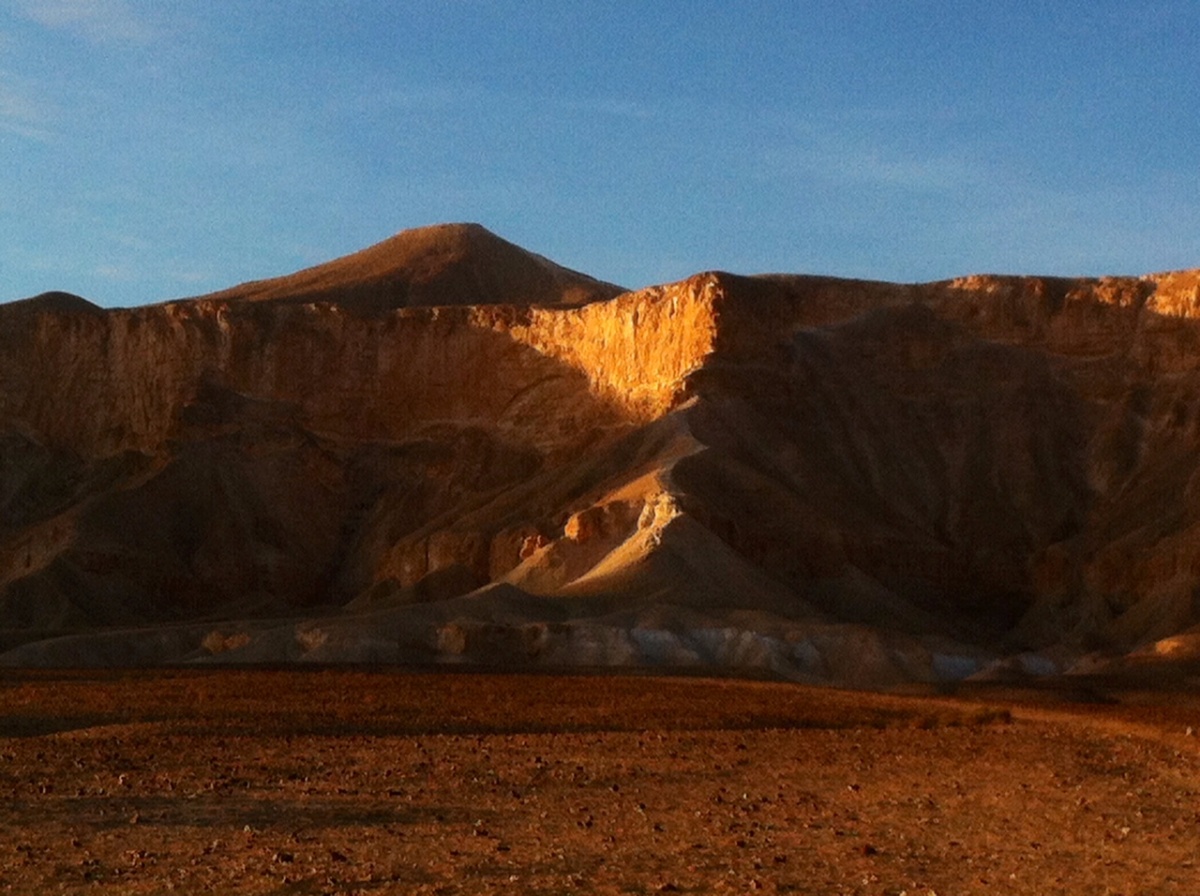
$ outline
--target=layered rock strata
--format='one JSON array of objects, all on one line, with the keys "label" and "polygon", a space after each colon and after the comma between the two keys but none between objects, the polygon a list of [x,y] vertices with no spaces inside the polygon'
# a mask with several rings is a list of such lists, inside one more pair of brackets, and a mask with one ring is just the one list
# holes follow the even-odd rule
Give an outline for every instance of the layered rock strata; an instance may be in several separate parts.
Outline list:
[{"label": "layered rock strata", "polygon": [[[0,306],[0,617],[10,662],[368,660],[584,665],[718,665],[849,684],[951,679],[996,670],[1057,671],[1114,657],[1188,656],[1200,570],[1197,470],[1200,275],[1191,271],[1137,278],[970,277],[936,284],[901,285],[798,276],[739,277],[716,272],[623,295],[472,230],[430,231],[318,270],[205,298],[107,311],[60,293]],[[519,273],[529,265],[551,276],[485,276],[488,265]]]}]

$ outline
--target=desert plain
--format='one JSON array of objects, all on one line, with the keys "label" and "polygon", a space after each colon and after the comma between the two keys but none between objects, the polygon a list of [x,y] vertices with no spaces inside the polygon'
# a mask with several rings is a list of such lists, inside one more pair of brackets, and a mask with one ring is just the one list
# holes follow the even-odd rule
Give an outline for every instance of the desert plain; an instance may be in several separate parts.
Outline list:
[{"label": "desert plain", "polygon": [[499,674],[344,668],[5,671],[0,688],[0,893],[535,894],[770,893],[835,894],[1192,894],[1200,880],[1200,752],[1191,727],[1200,723],[1200,704],[1182,693],[989,686],[942,693],[872,694],[765,681],[687,676]]}]

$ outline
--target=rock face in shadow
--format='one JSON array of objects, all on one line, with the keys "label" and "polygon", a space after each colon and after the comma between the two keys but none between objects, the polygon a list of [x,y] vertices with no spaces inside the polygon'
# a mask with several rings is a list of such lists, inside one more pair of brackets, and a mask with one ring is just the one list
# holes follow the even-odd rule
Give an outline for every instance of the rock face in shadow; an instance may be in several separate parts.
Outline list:
[{"label": "rock face in shadow", "polygon": [[107,312],[61,292],[0,306],[0,634],[3,663],[373,661],[566,667],[659,665],[728,668],[859,686],[1096,668],[1114,658],[1177,658],[1200,620],[1200,503],[1194,500],[1200,425],[1200,274],[1083,280],[980,276],[934,284],[901,285],[798,276],[741,277],[714,272],[628,294],[552,264],[469,224],[417,230],[326,266],[192,300]]}]

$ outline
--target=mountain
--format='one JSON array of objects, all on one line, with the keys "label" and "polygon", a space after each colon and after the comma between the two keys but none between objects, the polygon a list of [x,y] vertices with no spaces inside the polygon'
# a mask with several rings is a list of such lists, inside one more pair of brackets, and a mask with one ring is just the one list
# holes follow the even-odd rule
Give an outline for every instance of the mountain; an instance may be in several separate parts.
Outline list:
[{"label": "mountain", "polygon": [[624,291],[621,287],[599,281],[558,265],[506,241],[477,224],[445,224],[404,231],[367,249],[287,276],[251,282],[199,298],[203,300],[263,302],[332,303],[357,312],[380,312],[408,306],[510,304],[579,304],[612,297]]},{"label": "mountain", "polygon": [[1089,279],[981,276],[915,286],[796,275],[742,277],[716,271],[627,294],[556,266],[471,225],[413,230],[362,253],[292,276],[185,301],[109,312],[62,295],[0,306],[0,634],[7,664],[348,661],[536,666],[671,666],[740,670],[852,686],[1071,673],[1190,675],[1200,648],[1200,451],[1200,272]]}]

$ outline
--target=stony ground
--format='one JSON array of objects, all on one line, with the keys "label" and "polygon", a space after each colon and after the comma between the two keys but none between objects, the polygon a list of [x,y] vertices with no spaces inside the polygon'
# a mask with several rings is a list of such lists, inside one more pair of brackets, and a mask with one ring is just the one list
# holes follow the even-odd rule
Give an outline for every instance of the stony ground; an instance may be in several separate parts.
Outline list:
[{"label": "stony ground", "polygon": [[338,671],[209,671],[117,673],[4,672],[0,682],[0,892],[348,894],[588,893],[1021,894],[1194,894],[1200,890],[1200,753],[1185,727],[1200,718],[1192,698],[1126,696],[1118,705],[1086,705],[992,693],[961,699],[867,695],[765,683],[636,677],[569,677]]}]

